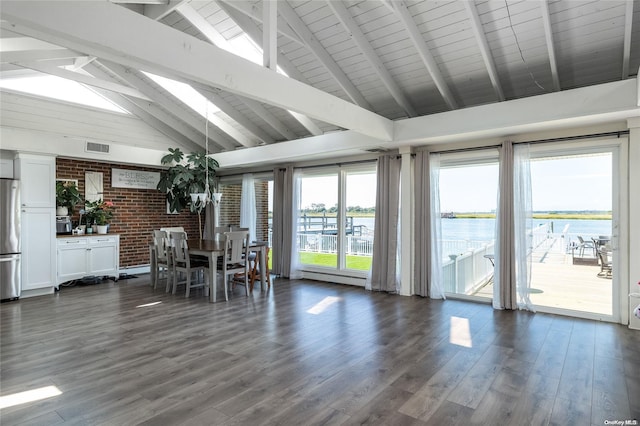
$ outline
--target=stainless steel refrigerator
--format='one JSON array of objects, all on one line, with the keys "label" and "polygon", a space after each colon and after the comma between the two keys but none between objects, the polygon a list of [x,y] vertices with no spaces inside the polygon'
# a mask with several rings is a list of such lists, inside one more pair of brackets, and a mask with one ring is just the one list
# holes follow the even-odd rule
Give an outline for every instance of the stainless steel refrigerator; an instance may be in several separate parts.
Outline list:
[{"label": "stainless steel refrigerator", "polygon": [[20,180],[1,178],[0,181],[0,300],[4,301],[16,299],[20,297],[21,287],[21,267],[20,260],[21,256],[20,227]]}]

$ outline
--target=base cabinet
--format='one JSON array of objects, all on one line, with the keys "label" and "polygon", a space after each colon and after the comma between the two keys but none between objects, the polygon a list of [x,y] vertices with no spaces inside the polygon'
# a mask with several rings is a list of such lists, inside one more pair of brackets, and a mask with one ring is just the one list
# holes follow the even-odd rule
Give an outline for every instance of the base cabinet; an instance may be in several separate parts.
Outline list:
[{"label": "base cabinet", "polygon": [[102,235],[95,236],[62,237],[57,239],[57,284],[89,276],[109,276],[117,279],[119,275],[119,235]]}]

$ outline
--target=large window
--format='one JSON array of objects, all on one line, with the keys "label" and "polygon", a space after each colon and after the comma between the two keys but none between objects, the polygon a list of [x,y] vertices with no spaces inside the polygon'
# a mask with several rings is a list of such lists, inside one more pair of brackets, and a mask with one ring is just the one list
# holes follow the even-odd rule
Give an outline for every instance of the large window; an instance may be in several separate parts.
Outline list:
[{"label": "large window", "polygon": [[333,169],[304,170],[301,174],[297,234],[298,260],[304,269],[330,269],[364,273],[370,269],[373,244],[373,232],[375,213],[376,172],[374,163]]}]

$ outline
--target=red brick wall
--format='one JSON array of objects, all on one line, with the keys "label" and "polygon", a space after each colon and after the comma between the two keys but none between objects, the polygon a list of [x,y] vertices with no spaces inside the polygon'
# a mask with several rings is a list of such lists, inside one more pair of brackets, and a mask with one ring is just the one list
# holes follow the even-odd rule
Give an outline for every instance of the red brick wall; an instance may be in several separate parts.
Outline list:
[{"label": "red brick wall", "polygon": [[[80,193],[84,198],[85,190],[85,171],[103,172],[103,180],[104,200],[113,202],[115,206],[114,216],[110,223],[109,233],[120,234],[120,268],[132,266],[145,265],[149,263],[149,256],[148,245],[151,241],[151,234],[154,229],[171,226],[183,226],[189,236],[198,236],[198,215],[185,210],[179,214],[167,214],[164,194],[156,190],[145,189],[111,188],[111,169],[115,168],[142,171],[161,171],[158,169],[80,160],[57,158],[56,163],[56,179],[77,179]],[[83,205],[77,205],[73,213],[72,220],[75,226],[79,219],[79,212]]]}]

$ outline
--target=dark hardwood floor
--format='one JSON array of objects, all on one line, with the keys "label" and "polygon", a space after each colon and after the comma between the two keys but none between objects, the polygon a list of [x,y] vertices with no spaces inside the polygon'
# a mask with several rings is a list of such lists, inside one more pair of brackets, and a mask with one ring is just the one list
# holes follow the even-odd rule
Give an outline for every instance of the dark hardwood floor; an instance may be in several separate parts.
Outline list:
[{"label": "dark hardwood floor", "polygon": [[[376,424],[387,425],[503,424],[604,425],[606,421],[640,419],[640,333],[623,326],[550,315],[494,310],[488,305],[453,300],[439,301],[366,292],[361,288],[304,281],[275,280],[274,289],[244,297],[244,288],[237,288],[231,301],[211,304],[197,291],[188,299],[148,287],[148,275],[138,278],[83,287],[63,288],[58,294],[1,304],[0,393],[6,406],[0,410],[1,425],[53,424],[256,425]],[[42,388],[60,391],[59,395],[11,406],[10,396]]]}]

